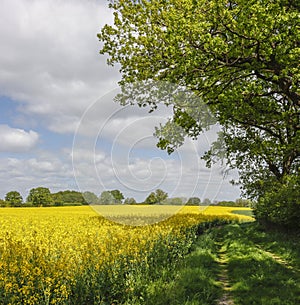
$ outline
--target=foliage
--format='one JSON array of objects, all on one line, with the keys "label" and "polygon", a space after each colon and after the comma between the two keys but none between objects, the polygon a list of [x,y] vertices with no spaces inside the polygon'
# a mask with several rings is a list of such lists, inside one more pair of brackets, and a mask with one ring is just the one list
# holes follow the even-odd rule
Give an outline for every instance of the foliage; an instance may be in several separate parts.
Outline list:
[{"label": "foliage", "polygon": [[271,223],[275,223],[285,227],[294,228],[300,228],[300,190],[299,185],[300,176],[294,176],[289,179],[285,184],[275,183],[266,193],[264,197],[260,198],[254,209],[254,213],[261,222],[266,224]]},{"label": "foliage", "polygon": [[218,201],[216,204],[216,205],[221,206],[235,206],[235,202],[233,201]]},{"label": "foliage", "polygon": [[127,198],[124,200],[124,204],[126,204],[133,205],[137,203],[135,199],[131,197],[132,198]]},{"label": "foliage", "polygon": [[51,196],[53,203],[56,206],[60,206],[64,205],[64,200],[63,196],[64,197],[62,192],[58,192],[56,193],[52,193]]},{"label": "foliage", "polygon": [[162,203],[166,205],[182,205],[184,204],[186,200],[185,198],[177,197],[173,197],[171,198],[166,198],[165,201],[164,199]]},{"label": "foliage", "polygon": [[7,206],[7,202],[5,200],[1,199],[0,200],[0,207],[6,207]]},{"label": "foliage", "polygon": [[157,201],[158,203],[162,203],[164,200],[168,198],[168,194],[162,190],[161,189],[157,189],[155,192],[155,197],[156,195]]},{"label": "foliage", "polygon": [[187,205],[200,205],[201,203],[201,201],[199,197],[192,197],[187,201]]},{"label": "foliage", "polygon": [[253,204],[251,200],[244,199],[240,198],[236,199],[236,200],[233,206],[246,207],[252,207]]},{"label": "foliage", "polygon": [[60,191],[56,193],[51,194],[52,199],[55,205],[63,205],[69,203],[74,203],[87,204],[87,202],[85,200],[84,195],[80,192],[72,190],[66,190],[64,191]]},{"label": "foliage", "polygon": [[31,189],[27,198],[27,202],[32,203],[33,206],[48,206],[52,204],[53,202],[50,191],[48,188],[42,187],[36,187],[38,188],[33,188]]},{"label": "foliage", "polygon": [[216,204],[220,206],[241,207],[251,207],[253,204],[250,200],[239,198],[235,200],[237,201],[220,201]]},{"label": "foliage", "polygon": [[11,191],[7,193],[5,197],[5,200],[9,206],[15,207],[19,207],[23,203],[23,199],[21,195],[18,191]]},{"label": "foliage", "polygon": [[97,204],[99,200],[97,196],[97,195],[92,192],[88,191],[86,191],[82,194],[84,199],[86,203],[91,204]]},{"label": "foliage", "polygon": [[[239,170],[239,178],[244,194],[263,203],[272,191],[272,185],[285,185],[289,176],[299,175],[300,124],[299,119],[300,91],[300,72],[299,59],[300,55],[299,34],[300,7],[297,1],[281,1],[240,0],[236,1],[214,0],[208,2],[204,0],[175,0],[167,1],[159,0],[147,1],[117,0],[111,2],[110,6],[114,12],[114,24],[104,26],[98,36],[103,45],[100,52],[108,55],[108,63],[112,65],[118,62],[122,76],[121,85],[125,85],[121,94],[116,98],[123,104],[150,105],[152,111],[161,102],[172,106],[174,113],[173,118],[165,125],[155,130],[159,140],[158,146],[171,152],[184,142],[185,136],[196,138],[212,121],[204,110],[203,104],[208,106],[212,114],[222,126],[219,141],[214,144],[204,157],[209,165],[217,159],[226,158],[228,165]],[[176,84],[176,89],[167,88],[163,85],[157,86],[156,81]],[[186,88],[195,94],[195,98],[186,93]],[[137,89],[133,86],[138,81]],[[272,218],[275,222],[280,219]],[[299,200],[292,204],[299,204]]]},{"label": "foliage", "polygon": [[144,202],[146,204],[155,204],[157,203],[157,199],[155,193],[156,192],[151,192],[147,197]]},{"label": "foliage", "polygon": [[161,204],[166,198],[167,200],[168,195],[167,193],[160,189],[158,189],[154,192],[151,192],[145,200],[144,203],[147,204]]},{"label": "foliage", "polygon": [[205,198],[202,203],[202,205],[206,205],[206,206],[211,204],[211,200],[209,198]]},{"label": "foliage", "polygon": [[115,200],[113,196],[110,191],[103,191],[100,196],[99,199],[99,203],[105,205],[112,204],[116,201]]},{"label": "foliage", "polygon": [[118,190],[114,190],[110,191],[104,190],[106,191],[103,191],[99,197],[99,198],[98,202],[103,205],[117,204],[121,204],[124,197],[122,193]]},{"label": "foliage", "polygon": [[110,191],[110,192],[114,198],[114,202],[117,204],[121,204],[123,199],[124,199],[124,197],[122,193],[120,192],[122,191],[117,190],[114,190]]}]

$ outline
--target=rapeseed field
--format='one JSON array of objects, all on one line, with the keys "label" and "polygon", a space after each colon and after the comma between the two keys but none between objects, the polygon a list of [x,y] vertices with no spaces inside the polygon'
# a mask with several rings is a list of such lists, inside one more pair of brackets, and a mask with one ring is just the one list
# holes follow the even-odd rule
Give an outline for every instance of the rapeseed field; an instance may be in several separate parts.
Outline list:
[{"label": "rapeseed field", "polygon": [[[0,209],[0,296],[1,304],[19,305],[54,304],[126,304],[130,304],[130,299],[143,297],[143,287],[154,278],[160,276],[161,266],[173,266],[188,252],[196,237],[200,227],[210,223],[219,223],[242,219],[244,216],[235,216],[229,213],[231,209],[223,210],[223,214],[214,215],[213,210],[205,209],[204,213],[199,207],[184,207],[177,214],[156,223],[152,220],[150,225],[131,226],[123,223],[122,218],[129,220],[133,216],[130,210],[114,215],[115,222],[100,215],[89,206],[81,207],[21,208],[6,208]],[[167,214],[163,207],[158,207],[157,214]],[[154,217],[152,210],[149,215],[145,215],[146,219]],[[137,217],[142,218],[142,214]]]}]

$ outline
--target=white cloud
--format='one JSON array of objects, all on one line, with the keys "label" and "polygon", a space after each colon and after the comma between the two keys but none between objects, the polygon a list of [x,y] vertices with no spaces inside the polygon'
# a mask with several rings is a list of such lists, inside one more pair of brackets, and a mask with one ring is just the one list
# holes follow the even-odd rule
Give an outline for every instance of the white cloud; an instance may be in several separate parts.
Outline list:
[{"label": "white cloud", "polygon": [[0,91],[2,95],[8,96],[22,103],[19,110],[30,116],[34,115],[38,118],[43,118],[42,123],[54,131],[67,132],[72,132],[81,115],[91,102],[116,86],[116,82],[119,77],[117,70],[107,66],[105,57],[99,54],[100,44],[96,35],[100,30],[101,26],[110,21],[113,15],[108,10],[106,1],[92,0],[86,1],[74,0],[70,1],[52,0],[33,1],[29,0],[2,0],[1,4],[0,19],[0,37],[1,41],[0,50]]},{"label": "white cloud", "polygon": [[73,163],[81,162],[85,162],[93,164],[99,163],[104,161],[106,157],[105,153],[101,151],[97,151],[88,149],[82,147],[78,147],[80,148],[73,149],[71,153],[68,153],[68,154],[71,158]]},{"label": "white cloud", "polygon": [[[228,182],[230,177],[224,179],[222,172],[223,168],[219,165],[215,165],[210,169],[206,168],[204,162],[200,160],[198,154],[187,153],[183,152],[166,159],[161,158],[159,154],[154,149],[148,150],[149,156],[138,156],[131,153],[130,148],[127,152],[123,150],[118,153],[105,153],[86,144],[84,149],[78,147],[73,149],[73,160],[74,172],[79,189],[83,191],[87,190],[91,190],[98,194],[105,189],[120,189],[127,196],[135,197],[139,200],[143,200],[150,192],[158,188],[166,190],[170,196],[198,196],[202,198],[218,199],[224,199],[234,197],[238,197],[239,193],[238,189],[230,188]],[[221,191],[224,198],[219,197]]]},{"label": "white cloud", "polygon": [[41,153],[37,157],[23,158],[10,157],[0,159],[0,197],[4,197],[9,190],[19,190],[25,197],[31,188],[39,186],[49,187],[52,192],[69,189],[78,189],[82,191],[90,190],[98,195],[105,189],[120,189],[127,197],[134,197],[138,200],[142,200],[154,189],[161,188],[168,192],[170,196],[198,196],[202,198],[219,199],[230,199],[239,197],[239,192],[237,188],[229,187],[228,179],[223,179],[219,166],[209,169],[205,168],[203,164],[197,162],[196,156],[191,160],[191,155],[183,155],[179,158],[165,160],[155,156],[151,158],[133,157],[127,158],[125,154],[112,156],[98,149],[90,151],[88,147],[82,148],[72,152],[67,148],[59,154]]},{"label": "white cloud", "polygon": [[82,116],[77,126],[75,137],[75,142],[77,142],[77,137],[85,136],[91,138],[94,146],[95,143],[100,143],[104,140],[110,140],[114,145],[133,146],[152,148],[156,146],[157,140],[153,135],[155,130],[155,126],[159,126],[160,123],[165,123],[167,119],[172,114],[171,109],[162,105],[158,110],[150,114],[148,108],[140,108],[136,106],[128,106],[122,107],[113,101],[113,97],[120,91],[116,89],[92,103]]},{"label": "white cloud", "polygon": [[[156,126],[170,115],[170,109],[163,108],[149,115],[147,110],[134,107],[122,107],[112,101],[117,91],[113,91],[120,76],[116,68],[107,67],[105,56],[99,55],[100,44],[96,35],[104,24],[112,21],[112,14],[107,8],[107,1],[95,0],[2,0],[0,14],[0,95],[7,96],[19,104],[13,123],[21,129],[15,129],[5,125],[0,125],[0,151],[11,152],[21,152],[32,149],[38,142],[40,136],[46,144],[47,137],[32,130],[37,127],[63,134],[67,133],[72,134],[77,130],[74,145],[73,158],[77,182],[82,190],[91,190],[98,194],[105,188],[117,188],[123,190],[124,194],[142,199],[151,188],[162,187],[170,193],[187,196],[199,176],[199,185],[195,187],[196,193],[204,189],[211,172],[198,164],[199,152],[204,150],[204,143],[189,141],[178,153],[179,157],[165,158],[153,148],[156,142],[152,135]],[[17,188],[25,194],[32,187],[44,185],[55,191],[63,189],[77,189],[73,173],[71,148],[67,148],[61,152],[62,148],[56,154],[36,152],[33,156],[27,157],[23,155],[18,158],[0,158],[0,194]],[[213,193],[220,185],[220,177],[216,171],[211,174],[216,177],[209,189]],[[225,188],[224,193],[228,193],[232,190]],[[139,154],[134,152],[140,149]],[[113,143],[113,147],[108,146]]]},{"label": "white cloud", "polygon": [[37,159],[33,158],[28,160],[27,164],[31,169],[32,171],[37,172],[49,173],[50,172],[55,172],[59,169],[58,168],[55,163],[53,163],[49,161],[38,161]]},{"label": "white cloud", "polygon": [[[112,13],[107,7],[107,1],[91,0],[86,1],[76,0],[69,1],[55,0],[3,0],[1,4],[0,19],[0,37],[1,41],[0,50],[0,92],[23,103],[18,109],[31,119],[21,119],[16,114],[16,122],[22,124],[23,128],[28,124],[34,126],[31,120],[35,117],[39,124],[57,133],[74,133],[79,124],[78,134],[92,136],[98,135],[115,139],[124,144],[131,143],[145,137],[152,136],[155,126],[164,121],[170,114],[170,109],[163,108],[149,116],[146,109],[139,109],[135,107],[122,107],[112,101],[117,91],[110,91],[117,87],[117,80],[121,77],[116,69],[107,66],[105,57],[99,54],[100,44],[96,35],[104,24],[112,22]],[[144,141],[145,146],[155,145],[155,139]],[[88,110],[83,118],[84,110]]]},{"label": "white cloud", "polygon": [[41,186],[50,188],[50,190],[54,192],[59,190],[72,189],[76,189],[76,185],[74,181],[72,166],[70,163],[64,162],[57,157],[52,155],[46,154],[42,154],[38,157],[30,158],[14,158],[16,157],[0,158],[0,165],[1,169],[0,176],[0,197],[3,198],[8,191],[15,190],[20,191],[24,198],[27,196],[30,189],[36,187]]},{"label": "white cloud", "polygon": [[39,136],[37,132],[31,130],[28,132],[24,131],[26,130],[20,129],[12,128],[7,125],[0,125],[0,151],[3,152],[22,152],[27,151],[34,147],[37,143],[38,142]]}]

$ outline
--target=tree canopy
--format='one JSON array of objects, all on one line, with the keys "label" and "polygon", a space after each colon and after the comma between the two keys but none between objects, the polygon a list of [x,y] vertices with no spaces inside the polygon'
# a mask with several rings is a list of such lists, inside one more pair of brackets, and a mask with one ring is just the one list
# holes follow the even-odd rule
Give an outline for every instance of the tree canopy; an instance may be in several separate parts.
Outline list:
[{"label": "tree canopy", "polygon": [[[155,109],[160,101],[173,107],[173,118],[164,126],[155,131],[159,139],[158,146],[171,152],[182,143],[185,136],[196,138],[206,127],[196,114],[201,108],[200,104],[186,100],[181,104],[161,96],[159,102],[151,97],[133,100],[128,92],[129,85],[138,82],[168,81],[191,91],[207,106],[222,128],[219,139],[204,156],[208,165],[220,158],[225,158],[229,166],[239,170],[239,182],[245,195],[258,201],[257,208],[264,206],[276,208],[271,202],[275,191],[281,189],[283,194],[287,195],[286,189],[299,189],[300,131],[299,113],[300,99],[299,81],[300,77],[300,6],[297,1],[279,0],[266,1],[254,0],[249,1],[243,0],[230,1],[224,0],[150,0],[117,0],[109,2],[114,14],[114,24],[104,26],[98,36],[103,45],[100,53],[108,55],[108,63],[112,65],[119,63],[122,76],[121,85],[127,85],[118,99],[123,103],[136,103],[141,106],[148,105]],[[293,207],[290,217],[300,219],[300,207],[299,198],[285,201],[282,194],[280,202],[277,206],[277,213],[287,203]],[[273,221],[269,210],[265,209],[260,216]],[[180,126],[181,135],[175,132],[174,126]]]},{"label": "tree canopy", "polygon": [[136,200],[132,197],[129,197],[124,200],[124,204],[133,205],[137,204]]},{"label": "tree canopy", "polygon": [[99,199],[95,193],[89,191],[85,191],[82,195],[83,195],[85,202],[89,204],[97,204],[99,201]]},{"label": "tree canopy", "polygon": [[113,204],[115,203],[115,199],[111,192],[109,191],[103,191],[99,197],[99,204],[101,204],[106,205]]},{"label": "tree canopy", "polygon": [[168,194],[162,190],[161,189],[157,189],[156,191],[150,193],[145,200],[144,203],[149,204],[161,204],[164,200],[168,198]]},{"label": "tree canopy", "polygon": [[56,193],[51,194],[51,196],[53,200],[55,205],[74,204],[83,204],[83,205],[87,204],[87,203],[84,196],[81,192],[72,190],[63,190],[65,191],[60,191]]},{"label": "tree canopy", "polygon": [[188,199],[187,204],[188,205],[200,205],[201,203],[201,199],[198,197],[192,197]]},{"label": "tree canopy", "polygon": [[122,204],[124,197],[121,191],[117,190],[110,190],[112,191],[104,190],[99,197],[99,203],[102,204],[108,205],[111,204]]},{"label": "tree canopy", "polygon": [[16,207],[21,206],[22,202],[23,204],[23,199],[21,195],[18,191],[11,191],[7,193],[5,197],[5,200],[9,206]]},{"label": "tree canopy", "polygon": [[33,188],[31,189],[27,198],[27,202],[29,202],[33,204],[31,205],[38,206],[48,206],[52,204],[53,202],[49,188],[41,187],[36,187],[38,188]]},{"label": "tree canopy", "polygon": [[120,192],[122,191],[117,190],[113,190],[109,192],[112,194],[112,195],[114,199],[114,202],[117,204],[121,204],[123,199],[124,199],[124,195]]}]

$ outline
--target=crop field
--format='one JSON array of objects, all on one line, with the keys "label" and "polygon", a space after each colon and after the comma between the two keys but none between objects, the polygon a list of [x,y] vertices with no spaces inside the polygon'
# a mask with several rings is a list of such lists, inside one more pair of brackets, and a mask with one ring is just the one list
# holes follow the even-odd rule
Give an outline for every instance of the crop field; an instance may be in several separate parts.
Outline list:
[{"label": "crop field", "polygon": [[144,225],[151,224],[162,221],[176,214],[182,215],[185,214],[200,214],[212,216],[233,216],[233,214],[239,214],[239,219],[248,220],[252,220],[252,217],[249,217],[250,208],[229,207],[215,206],[178,206],[164,205],[160,206],[152,205],[97,205],[92,208],[97,212],[106,218],[119,223],[131,225]]},{"label": "crop field", "polygon": [[[105,210],[102,214],[109,217],[100,216],[96,211],[89,206],[79,207],[23,208],[6,208],[0,209],[0,296],[1,304],[77,304],[133,304],[135,299],[137,304],[143,304],[142,299],[148,283],[161,276],[162,266],[165,270],[177,264],[188,252],[196,238],[197,233],[210,223],[219,224],[233,220],[250,220],[249,216],[230,214],[238,208],[202,207],[183,207],[176,215],[170,206],[158,206],[156,210],[146,210],[140,206],[140,214],[136,214],[137,207],[106,206],[101,208]],[[139,226],[130,226],[130,219]],[[141,220],[138,224],[137,219]]]}]

